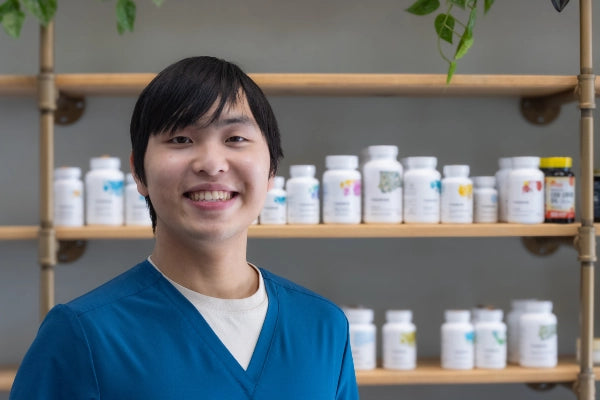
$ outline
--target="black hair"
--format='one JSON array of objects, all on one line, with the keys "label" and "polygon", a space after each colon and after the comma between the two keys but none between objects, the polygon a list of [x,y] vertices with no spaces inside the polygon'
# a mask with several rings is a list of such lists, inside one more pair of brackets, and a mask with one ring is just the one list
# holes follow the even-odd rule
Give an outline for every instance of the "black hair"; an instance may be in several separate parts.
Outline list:
[{"label": "black hair", "polygon": [[[218,119],[225,106],[235,104],[242,99],[241,95],[245,96],[253,116],[267,143],[270,156],[270,175],[275,176],[279,161],[283,156],[277,122],[271,107],[265,95],[255,82],[236,65],[230,62],[213,57],[203,56],[183,59],[167,67],[156,76],[141,93],[137,101],[131,118],[130,131],[133,159],[133,172],[142,183],[146,184],[144,159],[150,135],[172,134],[201,120],[206,120],[208,125]],[[156,213],[148,196],[146,196],[153,228],[156,229]],[[206,115],[216,102],[217,106],[212,115]]]}]

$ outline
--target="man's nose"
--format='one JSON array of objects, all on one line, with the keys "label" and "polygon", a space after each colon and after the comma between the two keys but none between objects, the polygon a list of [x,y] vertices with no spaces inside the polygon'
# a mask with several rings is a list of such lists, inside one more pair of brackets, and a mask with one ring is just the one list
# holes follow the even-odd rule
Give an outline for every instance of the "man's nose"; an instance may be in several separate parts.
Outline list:
[{"label": "man's nose", "polygon": [[214,176],[227,171],[228,170],[227,149],[217,143],[204,143],[199,147],[194,160],[193,168],[196,173],[203,173],[210,176]]}]

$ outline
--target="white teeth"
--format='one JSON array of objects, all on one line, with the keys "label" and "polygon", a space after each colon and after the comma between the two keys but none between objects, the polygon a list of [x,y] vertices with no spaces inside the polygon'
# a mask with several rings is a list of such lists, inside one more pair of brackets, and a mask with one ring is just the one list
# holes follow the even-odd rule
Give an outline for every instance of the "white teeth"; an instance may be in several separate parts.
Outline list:
[{"label": "white teeth", "polygon": [[221,201],[225,201],[231,199],[231,192],[223,191],[200,191],[194,192],[189,193],[189,198],[194,201],[214,201],[212,202]]}]

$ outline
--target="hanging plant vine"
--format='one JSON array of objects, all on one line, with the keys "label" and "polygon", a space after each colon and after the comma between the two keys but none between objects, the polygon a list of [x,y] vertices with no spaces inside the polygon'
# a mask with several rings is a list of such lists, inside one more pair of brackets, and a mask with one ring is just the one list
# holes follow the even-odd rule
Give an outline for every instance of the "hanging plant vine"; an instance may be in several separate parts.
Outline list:
[{"label": "hanging plant vine", "polygon": [[[480,3],[483,2],[483,11],[485,15],[494,3],[494,0],[446,0],[445,4],[446,8],[445,12],[438,14],[434,21],[434,25],[437,35],[437,48],[442,58],[449,64],[447,74],[446,83],[449,84],[455,72],[457,61],[466,55],[468,51],[472,46],[474,41],[473,33],[477,16],[477,12],[480,7]],[[416,0],[406,11],[414,15],[423,16],[431,14],[440,8],[440,0]],[[453,55],[449,56],[445,50],[444,46],[450,46],[453,51]]]}]

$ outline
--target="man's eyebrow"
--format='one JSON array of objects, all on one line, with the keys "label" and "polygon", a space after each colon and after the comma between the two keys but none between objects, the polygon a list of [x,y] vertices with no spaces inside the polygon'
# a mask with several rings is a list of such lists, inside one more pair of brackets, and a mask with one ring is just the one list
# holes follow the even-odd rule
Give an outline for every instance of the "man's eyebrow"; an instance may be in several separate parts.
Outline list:
[{"label": "man's eyebrow", "polygon": [[218,127],[237,124],[250,125],[254,125],[255,123],[253,119],[246,115],[235,115],[233,116],[228,116],[224,118],[220,118],[214,121],[213,124]]}]

